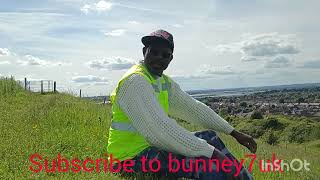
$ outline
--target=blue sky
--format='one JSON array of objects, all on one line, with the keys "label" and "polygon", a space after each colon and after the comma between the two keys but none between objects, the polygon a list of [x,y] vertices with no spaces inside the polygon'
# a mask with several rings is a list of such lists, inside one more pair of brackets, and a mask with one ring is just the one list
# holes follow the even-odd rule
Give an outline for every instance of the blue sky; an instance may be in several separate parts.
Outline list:
[{"label": "blue sky", "polygon": [[238,1],[234,0],[171,1],[167,0],[162,1],[138,0],[133,1],[65,0],[1,0],[0,13],[0,76],[7,76],[13,75],[18,79],[26,77],[30,79],[47,79],[57,81],[59,89],[77,92],[81,88],[84,95],[105,95],[110,93],[123,73],[133,64],[142,59],[142,50],[141,37],[157,29],[165,29],[173,34],[175,43],[174,59],[165,73],[171,75],[180,85],[184,90],[214,88],[227,88],[313,82],[319,82],[320,72],[320,54],[319,49],[320,39],[319,2],[314,0],[305,1],[293,0],[261,0],[257,1],[249,0]]}]

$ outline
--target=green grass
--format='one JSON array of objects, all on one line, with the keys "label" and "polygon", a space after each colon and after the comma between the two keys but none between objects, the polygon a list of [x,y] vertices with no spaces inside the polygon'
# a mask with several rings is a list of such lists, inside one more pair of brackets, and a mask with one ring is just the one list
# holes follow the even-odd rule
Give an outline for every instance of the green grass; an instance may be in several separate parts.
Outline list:
[{"label": "green grass", "polygon": [[[29,155],[37,153],[46,158],[51,159],[56,158],[59,152],[65,158],[71,159],[76,158],[82,159],[89,158],[95,159],[103,157],[106,152],[108,133],[111,116],[111,107],[99,105],[93,102],[77,98],[67,94],[47,94],[43,95],[36,93],[27,92],[18,86],[13,79],[0,79],[0,135],[1,139],[0,150],[0,179],[21,179],[23,178],[34,179],[42,178],[49,179],[124,179],[108,173],[42,173],[32,173],[29,169],[30,164]],[[259,172],[257,163],[254,167],[253,171],[255,179],[318,179],[320,176],[320,156],[319,158],[320,145],[320,141],[313,141],[307,144],[292,144],[273,146],[264,143],[258,140],[258,146],[257,159],[270,159],[273,151],[279,157],[288,160],[296,158],[308,160],[311,164],[311,171],[276,173],[263,173]],[[225,135],[220,135],[232,153],[238,158],[242,158],[248,151],[239,145],[231,138]],[[200,127],[183,122],[179,122],[188,129],[193,131],[202,129]],[[142,179],[141,176],[135,179]]]}]

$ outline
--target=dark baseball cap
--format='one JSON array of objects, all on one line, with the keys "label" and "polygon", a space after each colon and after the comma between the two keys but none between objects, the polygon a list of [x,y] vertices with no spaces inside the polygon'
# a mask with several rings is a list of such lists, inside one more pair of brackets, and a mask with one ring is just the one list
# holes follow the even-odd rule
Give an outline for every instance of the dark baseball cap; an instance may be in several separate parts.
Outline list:
[{"label": "dark baseball cap", "polygon": [[172,50],[174,49],[174,43],[172,34],[164,30],[160,29],[156,31],[155,31],[148,35],[143,37],[142,38],[141,40],[144,45],[147,46],[151,44],[156,41],[164,41],[168,43]]}]

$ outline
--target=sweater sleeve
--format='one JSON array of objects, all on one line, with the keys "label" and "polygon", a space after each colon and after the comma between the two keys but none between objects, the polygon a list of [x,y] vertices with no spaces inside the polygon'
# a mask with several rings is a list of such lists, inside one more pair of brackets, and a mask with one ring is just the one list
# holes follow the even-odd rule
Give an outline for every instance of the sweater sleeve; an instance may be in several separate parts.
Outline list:
[{"label": "sweater sleeve", "polygon": [[180,154],[191,157],[205,156],[209,158],[213,155],[214,147],[209,144],[204,140],[197,137],[176,123],[176,121],[168,117],[163,110],[157,100],[154,91],[152,87],[143,76],[137,74],[133,74],[124,82],[118,92],[116,101],[120,107],[127,115],[132,120],[132,124],[141,135],[144,136],[151,145],[167,151]]},{"label": "sweater sleeve", "polygon": [[206,128],[218,131],[218,132],[222,132],[226,134],[230,134],[234,129],[230,124],[216,113],[210,108],[206,105],[190,96],[190,95],[180,89],[179,85],[172,80],[172,86],[170,95],[169,100],[169,104],[170,110],[169,114],[173,116],[187,121],[198,124]]}]

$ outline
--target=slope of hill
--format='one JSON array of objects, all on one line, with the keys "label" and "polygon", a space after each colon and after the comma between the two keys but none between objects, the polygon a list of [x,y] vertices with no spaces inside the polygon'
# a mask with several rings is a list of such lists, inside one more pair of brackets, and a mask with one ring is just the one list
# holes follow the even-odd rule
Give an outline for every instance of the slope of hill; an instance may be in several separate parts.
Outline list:
[{"label": "slope of hill", "polygon": [[[26,92],[12,80],[8,80],[0,79],[0,135],[1,139],[0,152],[0,179],[7,179],[35,178],[58,179],[121,179],[120,177],[107,173],[89,173],[85,172],[75,173],[71,172],[63,173],[46,173],[42,171],[39,173],[32,173],[28,166],[32,165],[29,159],[32,154],[39,154],[44,158],[51,160],[56,158],[59,153],[65,158],[70,159],[102,158],[106,152],[107,141],[111,115],[110,112],[110,106],[102,106],[90,101],[77,98],[67,94],[42,94]],[[290,171],[281,173],[279,172],[272,172],[266,173],[260,172],[258,161],[255,161],[253,172],[255,179],[317,179],[320,175],[319,142],[314,141],[309,144],[292,144],[273,146],[263,143],[258,140],[258,146],[257,159],[271,159],[273,153],[275,153],[277,158],[282,158],[289,162],[293,159],[297,158],[309,161],[311,171],[302,170],[298,172]],[[232,139],[229,136],[221,135],[230,150],[238,158],[245,158],[244,154],[249,152],[239,145]],[[184,126],[188,129],[193,131],[202,129],[200,127],[179,121]],[[246,158],[246,164],[248,165],[250,161]]]}]

